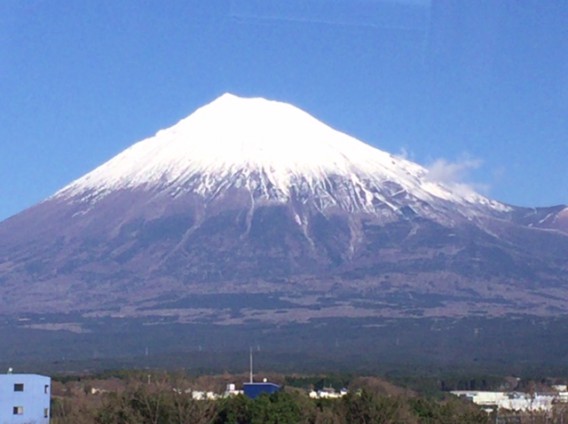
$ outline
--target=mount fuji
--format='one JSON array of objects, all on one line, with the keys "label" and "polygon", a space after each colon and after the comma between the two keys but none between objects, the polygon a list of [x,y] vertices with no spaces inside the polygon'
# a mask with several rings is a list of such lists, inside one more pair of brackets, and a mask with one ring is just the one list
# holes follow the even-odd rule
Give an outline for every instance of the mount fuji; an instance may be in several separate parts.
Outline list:
[{"label": "mount fuji", "polygon": [[[250,207],[254,209],[256,202],[263,201],[284,204],[293,200],[320,212],[333,208],[351,212],[359,212],[396,217],[400,215],[400,208],[411,203],[426,216],[430,213],[422,205],[428,202],[444,202],[459,210],[465,216],[471,215],[473,210],[490,208],[497,211],[506,211],[511,209],[471,192],[461,192],[429,180],[427,170],[415,164],[373,148],[325,125],[301,110],[287,104],[261,99],[243,99],[227,93],[169,129],[158,132],[156,136],[136,144],[105,164],[56,193],[55,198],[74,198],[91,203],[116,190],[133,190],[138,189],[167,191],[174,197],[190,194],[200,195],[208,202],[215,198],[224,197],[229,190],[244,189],[249,193]],[[432,217],[442,217],[444,213],[432,210]]]},{"label": "mount fuji", "polygon": [[[481,195],[462,185],[438,182],[425,167],[380,150],[333,129],[292,105],[260,98],[242,98],[227,93],[166,130],[137,143],[42,202],[0,223],[0,310],[5,316],[26,313],[78,313],[84,316],[173,317],[180,322],[195,322],[206,318],[222,324],[254,321],[303,321],[325,317],[501,315],[523,313],[548,316],[568,313],[568,207],[524,208],[504,204]],[[249,300],[261,296],[261,305]]]}]

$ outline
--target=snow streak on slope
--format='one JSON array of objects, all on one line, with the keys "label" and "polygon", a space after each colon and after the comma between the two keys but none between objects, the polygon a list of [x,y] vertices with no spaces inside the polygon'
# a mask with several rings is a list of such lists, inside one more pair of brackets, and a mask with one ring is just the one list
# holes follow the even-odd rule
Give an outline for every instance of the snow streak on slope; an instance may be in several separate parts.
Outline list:
[{"label": "snow streak on slope", "polygon": [[[489,207],[494,210],[503,211],[508,207],[472,192],[468,193],[429,180],[427,170],[419,165],[376,149],[327,126],[300,109],[284,103],[257,98],[243,99],[230,94],[225,94],[168,129],[160,131],[154,136],[137,143],[106,163],[56,193],[55,198],[72,198],[94,202],[114,190],[123,189],[169,190],[173,196],[189,192],[208,197],[222,195],[227,188],[244,188],[249,190],[254,198],[285,202],[296,196],[304,199],[318,197],[320,208],[336,205],[347,210],[374,213],[377,203],[390,205],[386,194],[407,195],[422,202],[442,201],[463,206]],[[385,194],[385,184],[390,184],[391,190]]]}]

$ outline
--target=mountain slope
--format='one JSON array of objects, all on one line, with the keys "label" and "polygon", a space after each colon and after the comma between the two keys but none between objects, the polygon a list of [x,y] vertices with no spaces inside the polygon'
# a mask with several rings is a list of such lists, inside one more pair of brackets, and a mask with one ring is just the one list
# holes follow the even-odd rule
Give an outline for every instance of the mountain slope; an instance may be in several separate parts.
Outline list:
[{"label": "mountain slope", "polygon": [[243,99],[227,94],[153,137],[143,140],[42,202],[0,224],[0,309],[11,314],[26,311],[143,314],[193,316],[191,308],[171,308],[189,297],[206,293],[257,293],[294,299],[293,306],[278,315],[283,319],[305,319],[318,316],[417,314],[517,313],[530,307],[534,314],[566,313],[568,238],[564,208],[528,209],[505,205],[460,187],[433,182],[425,168],[374,148],[330,128],[291,105],[260,99]]}]

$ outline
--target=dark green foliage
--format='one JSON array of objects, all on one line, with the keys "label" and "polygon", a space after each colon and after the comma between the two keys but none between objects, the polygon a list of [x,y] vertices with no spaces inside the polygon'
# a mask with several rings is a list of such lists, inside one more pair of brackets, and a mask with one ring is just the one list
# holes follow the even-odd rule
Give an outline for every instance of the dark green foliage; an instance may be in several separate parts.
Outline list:
[{"label": "dark green foliage", "polygon": [[299,423],[302,414],[298,404],[290,394],[283,392],[279,392],[269,396],[267,395],[262,395],[253,402],[251,424],[294,424]]},{"label": "dark green foliage", "polygon": [[239,395],[237,396],[231,397],[221,400],[218,404],[218,409],[215,424],[248,424],[252,418],[252,403],[253,401],[243,395]]},{"label": "dark green foliage", "polygon": [[169,388],[163,387],[159,389],[140,386],[134,389],[129,389],[119,394],[111,393],[106,396],[102,405],[99,409],[95,419],[96,424],[155,424],[168,423],[175,424],[207,424],[215,417],[215,403],[206,400],[198,401],[192,399],[191,394],[178,392]]},{"label": "dark green foliage", "polygon": [[391,423],[399,423],[410,422],[405,419],[408,417],[406,405],[400,398],[396,398],[377,396],[366,390],[362,390],[359,394],[350,394],[343,398],[343,402],[345,410],[345,422],[350,423],[374,424]]},{"label": "dark green foliage", "polygon": [[452,424],[456,423],[469,424],[478,424],[489,423],[489,416],[483,411],[471,404],[462,401],[458,399],[452,398],[444,402],[437,402],[429,399],[421,398],[409,399],[409,404],[414,415],[418,417],[420,423],[429,424]]}]

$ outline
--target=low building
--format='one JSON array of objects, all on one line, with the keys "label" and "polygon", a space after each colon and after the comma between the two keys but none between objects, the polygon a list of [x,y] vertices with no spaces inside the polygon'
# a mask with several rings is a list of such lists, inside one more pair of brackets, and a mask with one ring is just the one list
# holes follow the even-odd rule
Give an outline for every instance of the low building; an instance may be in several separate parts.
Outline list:
[{"label": "low building", "polygon": [[51,392],[51,379],[45,376],[33,374],[0,374],[0,424],[49,424]]},{"label": "low building", "polygon": [[236,385],[233,383],[229,383],[231,384],[227,384],[226,389],[223,395],[223,397],[229,397],[234,396],[241,395],[245,394],[243,390],[238,390],[236,389]]},{"label": "low building", "polygon": [[268,382],[259,382],[257,383],[253,382],[243,383],[243,390],[245,395],[250,398],[254,399],[263,394],[272,394],[277,392],[280,390],[280,386],[276,384]]},{"label": "low building", "polygon": [[313,390],[309,392],[309,397],[316,399],[337,399],[345,396],[348,394],[348,390],[346,388],[342,388],[338,393],[333,387],[327,387],[317,391]]},{"label": "low building", "polygon": [[554,403],[558,401],[558,394],[539,393],[531,394],[519,392],[497,392],[475,391],[452,391],[451,393],[457,396],[468,398],[474,403],[483,407],[487,410],[501,409],[519,412],[528,412],[551,411]]},{"label": "low building", "polygon": [[219,395],[213,392],[209,391],[199,391],[193,390],[192,392],[191,390],[192,399],[197,400],[217,400],[219,397]]},{"label": "low building", "polygon": [[568,391],[563,391],[565,392],[559,392],[556,399],[558,403],[568,403]]}]

